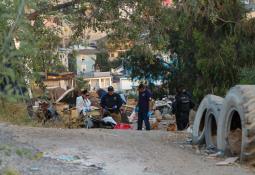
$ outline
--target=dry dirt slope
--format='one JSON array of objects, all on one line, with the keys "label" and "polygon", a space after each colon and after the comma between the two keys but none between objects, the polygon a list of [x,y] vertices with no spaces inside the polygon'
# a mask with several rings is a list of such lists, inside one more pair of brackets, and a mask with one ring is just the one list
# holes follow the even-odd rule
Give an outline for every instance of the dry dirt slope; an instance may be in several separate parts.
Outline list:
[{"label": "dry dirt slope", "polygon": [[168,132],[153,131],[149,132],[125,131],[103,130],[92,130],[81,129],[75,130],[59,129],[34,128],[13,126],[5,124],[0,124],[0,172],[4,172],[7,167],[18,170],[20,174],[29,175],[31,174],[36,175],[56,175],[54,174],[73,175],[95,174],[102,175],[138,175],[142,174],[149,175],[227,175],[251,175],[255,173],[247,169],[235,166],[223,167],[218,167],[215,165],[216,161],[207,159],[201,156],[196,154],[188,149],[184,149],[172,142],[175,140],[176,135]]}]

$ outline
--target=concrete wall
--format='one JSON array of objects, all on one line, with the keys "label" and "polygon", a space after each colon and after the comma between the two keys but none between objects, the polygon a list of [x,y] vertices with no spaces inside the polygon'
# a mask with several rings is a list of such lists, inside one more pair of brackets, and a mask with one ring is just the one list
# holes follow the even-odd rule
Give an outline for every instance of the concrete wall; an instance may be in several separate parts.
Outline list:
[{"label": "concrete wall", "polygon": [[76,59],[77,65],[77,75],[81,75],[82,73],[86,73],[94,71],[94,67],[96,58],[96,55],[85,55],[79,54]]},{"label": "concrete wall", "polygon": [[104,89],[112,85],[112,78],[110,77],[99,77],[97,78],[86,78],[85,80],[89,82],[90,88],[90,90],[95,90],[99,88],[103,88]]}]

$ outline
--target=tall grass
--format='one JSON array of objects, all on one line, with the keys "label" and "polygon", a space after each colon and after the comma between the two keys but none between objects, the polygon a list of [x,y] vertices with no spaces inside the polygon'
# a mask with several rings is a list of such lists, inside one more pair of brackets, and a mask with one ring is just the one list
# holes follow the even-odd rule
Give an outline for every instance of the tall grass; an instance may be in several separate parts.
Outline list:
[{"label": "tall grass", "polygon": [[21,102],[12,103],[10,102],[5,102],[3,106],[2,104],[0,107],[0,122],[6,122],[19,125],[32,125],[34,122],[29,118],[26,107],[26,104]]}]

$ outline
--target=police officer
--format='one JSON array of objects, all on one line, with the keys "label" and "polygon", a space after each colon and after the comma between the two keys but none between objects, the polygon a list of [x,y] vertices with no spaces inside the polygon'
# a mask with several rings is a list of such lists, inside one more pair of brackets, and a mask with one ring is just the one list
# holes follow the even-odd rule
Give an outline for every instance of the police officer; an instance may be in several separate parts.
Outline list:
[{"label": "police officer", "polygon": [[187,128],[189,124],[189,114],[190,110],[194,107],[194,103],[193,103],[191,98],[191,94],[187,92],[184,88],[180,87],[177,90],[177,94],[175,97],[175,101],[173,104],[173,113],[174,113],[176,117],[177,129],[179,130],[183,130]]},{"label": "police officer", "polygon": [[149,107],[149,102],[151,101],[152,97],[152,95],[148,89],[147,90],[144,84],[140,84],[138,88],[139,93],[138,106],[138,130],[142,130],[143,121],[144,121],[146,128],[146,130],[150,130],[149,115],[148,117]]},{"label": "police officer", "polygon": [[110,112],[110,114],[114,120],[118,123],[121,122],[121,118],[120,109],[123,103],[122,99],[121,99],[120,95],[114,92],[114,88],[111,86],[109,86],[108,89],[108,93],[104,95],[101,99],[101,107],[106,111]]}]

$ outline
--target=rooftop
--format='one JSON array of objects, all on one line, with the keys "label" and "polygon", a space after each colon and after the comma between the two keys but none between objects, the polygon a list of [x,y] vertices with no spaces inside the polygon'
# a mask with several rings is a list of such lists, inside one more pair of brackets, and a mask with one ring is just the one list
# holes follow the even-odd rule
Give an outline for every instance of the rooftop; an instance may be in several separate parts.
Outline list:
[{"label": "rooftop", "polygon": [[85,78],[96,78],[107,77],[111,77],[111,73],[109,72],[87,72],[89,73],[84,73],[83,76]]}]

